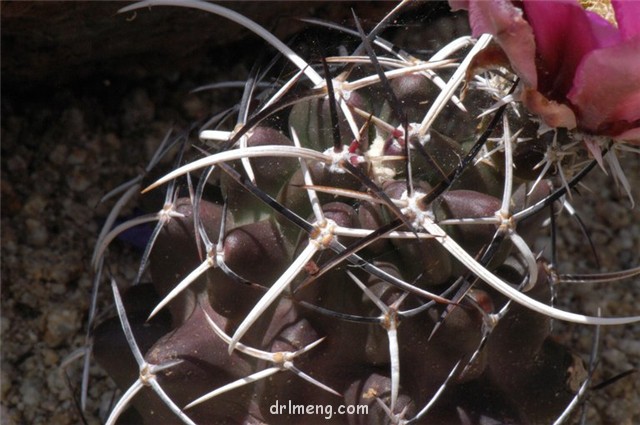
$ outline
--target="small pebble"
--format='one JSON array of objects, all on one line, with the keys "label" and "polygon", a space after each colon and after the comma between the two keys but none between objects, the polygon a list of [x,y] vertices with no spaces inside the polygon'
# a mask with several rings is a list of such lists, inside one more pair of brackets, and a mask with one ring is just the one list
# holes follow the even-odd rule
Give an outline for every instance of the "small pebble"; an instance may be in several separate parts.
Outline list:
[{"label": "small pebble", "polygon": [[11,381],[9,373],[5,370],[4,363],[3,366],[1,370],[0,371],[0,397],[4,400],[7,395],[11,389],[12,387],[12,381]]},{"label": "small pebble", "polygon": [[59,166],[63,164],[67,161],[68,155],[68,146],[63,144],[59,144],[55,146],[50,154],[49,158],[52,164]]},{"label": "small pebble", "polygon": [[47,228],[41,219],[28,218],[25,222],[27,229],[27,235],[28,241],[32,246],[37,247],[42,247],[46,245],[49,237],[48,233]]},{"label": "small pebble", "polygon": [[623,369],[625,364],[626,366],[628,363],[625,353],[616,348],[606,349],[608,350],[603,351],[601,355],[603,359],[611,364],[616,366]]},{"label": "small pebble", "polygon": [[64,127],[68,135],[73,136],[81,136],[83,133],[85,124],[83,111],[76,107],[71,107],[64,111],[62,119]]},{"label": "small pebble", "polygon": [[87,175],[86,171],[79,168],[74,168],[67,176],[66,180],[69,188],[75,192],[84,192],[92,183],[92,179]]},{"label": "small pebble", "polygon": [[629,355],[631,356],[640,357],[640,340],[635,339],[626,339],[619,341],[619,348]]},{"label": "small pebble", "polygon": [[46,326],[44,340],[49,347],[56,347],[66,339],[75,333],[80,327],[78,316],[78,312],[64,308],[55,308],[48,313],[46,321]]},{"label": "small pebble", "polygon": [[43,388],[42,377],[27,377],[20,386],[20,394],[22,398],[21,400],[24,405],[29,406],[37,406],[40,402]]},{"label": "small pebble", "polygon": [[58,364],[60,360],[60,357],[56,351],[46,348],[44,350],[43,348],[41,355],[45,365],[48,366],[54,366]]},{"label": "small pebble", "polygon": [[88,152],[84,149],[76,148],[71,151],[67,157],[67,161],[66,161],[68,165],[87,165]]},{"label": "small pebble", "polygon": [[23,214],[27,217],[31,217],[35,218],[41,216],[48,203],[46,199],[42,195],[38,193],[33,193],[27,200],[24,205],[22,210]]},{"label": "small pebble", "polygon": [[207,107],[203,101],[199,97],[194,95],[189,95],[183,102],[182,106],[185,111],[190,118],[195,120],[200,119],[208,113]]}]

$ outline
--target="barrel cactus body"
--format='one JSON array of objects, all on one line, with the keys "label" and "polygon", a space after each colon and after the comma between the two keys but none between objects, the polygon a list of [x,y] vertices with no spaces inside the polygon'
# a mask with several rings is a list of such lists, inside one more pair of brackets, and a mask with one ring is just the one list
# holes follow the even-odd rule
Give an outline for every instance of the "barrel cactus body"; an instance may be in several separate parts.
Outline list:
[{"label": "barrel cactus body", "polygon": [[[235,123],[214,119],[199,129],[198,140],[168,139],[158,153],[169,152],[172,143],[191,155],[188,162],[179,155],[175,169],[144,190],[166,191],[164,209],[137,220],[158,222],[143,258],[137,282],[112,282],[117,314],[103,323],[92,323],[89,338],[98,361],[124,392],[108,418],[108,423],[239,423],[433,424],[552,423],[566,413],[587,385],[591,366],[553,339],[552,322],[559,320],[588,325],[620,325],[638,321],[638,317],[609,318],[566,311],[553,300],[563,277],[555,273],[553,256],[539,255],[539,240],[549,237],[553,222],[573,188],[594,164],[572,132],[548,128],[519,101],[524,84],[515,67],[489,56],[501,48],[486,35],[448,40],[436,51],[412,55],[386,41],[377,28],[372,36],[356,18],[353,28],[326,28],[344,32],[345,45],[355,45],[353,54],[304,59],[264,30],[221,6],[209,3],[152,1],[128,6],[127,11],[162,4],[193,7],[233,20],[253,30],[281,52],[290,62],[282,80],[258,85],[259,73],[248,79]],[[129,224],[104,231],[93,259],[98,271],[110,260],[105,247]],[[571,149],[571,159],[552,161],[544,153],[561,146]],[[141,178],[129,187],[143,190]]]}]

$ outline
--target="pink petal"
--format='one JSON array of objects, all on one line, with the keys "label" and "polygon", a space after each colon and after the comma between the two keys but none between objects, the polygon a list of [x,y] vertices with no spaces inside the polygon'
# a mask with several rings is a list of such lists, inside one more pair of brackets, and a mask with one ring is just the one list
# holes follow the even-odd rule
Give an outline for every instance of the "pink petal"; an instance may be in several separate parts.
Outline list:
[{"label": "pink petal", "polygon": [[576,116],[569,106],[548,99],[538,91],[534,89],[526,89],[522,91],[520,99],[528,110],[532,113],[540,117],[547,126],[554,128],[561,127],[571,129],[576,128]]},{"label": "pink petal", "polygon": [[633,137],[640,125],[640,36],[615,46],[597,50],[586,56],[577,71],[573,87],[567,97],[577,110],[579,127],[598,134],[617,136],[627,133]]},{"label": "pink petal", "polygon": [[624,141],[630,144],[632,144],[640,146],[640,127],[625,131],[622,133],[616,136],[616,139]]},{"label": "pink petal", "polygon": [[574,75],[576,70],[584,56],[593,50],[606,45],[610,45],[619,40],[616,28],[594,13],[586,12],[575,0],[531,1],[524,2],[526,16],[533,29],[535,36],[538,58],[539,73],[538,90],[547,97],[561,102],[571,88]]},{"label": "pink petal", "polygon": [[[522,15],[522,10],[516,7],[508,0],[470,0],[468,3],[470,24],[475,37],[485,33],[494,35],[497,42],[505,52],[513,69],[522,79],[525,84],[530,87],[537,87],[537,75],[535,65],[535,42],[531,28]],[[464,4],[458,0],[455,4]]]},{"label": "pink petal", "polygon": [[449,0],[449,4],[451,8],[452,11],[464,10],[468,10],[469,6],[469,0]]},{"label": "pink petal", "polygon": [[640,35],[640,2],[627,0],[612,0],[612,4],[614,8],[617,22],[621,35],[624,40],[628,40],[632,38]]}]

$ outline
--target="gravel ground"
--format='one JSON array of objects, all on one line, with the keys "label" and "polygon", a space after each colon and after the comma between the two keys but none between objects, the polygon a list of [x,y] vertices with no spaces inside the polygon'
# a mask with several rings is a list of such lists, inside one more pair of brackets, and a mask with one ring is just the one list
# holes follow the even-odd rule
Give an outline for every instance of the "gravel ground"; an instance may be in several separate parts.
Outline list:
[{"label": "gravel ground", "polygon": [[[78,424],[79,418],[72,393],[60,367],[62,360],[83,344],[92,277],[89,262],[98,231],[110,205],[99,204],[100,197],[119,184],[137,175],[169,128],[181,128],[189,122],[210,115],[216,106],[236,102],[237,92],[191,95],[188,90],[226,75],[246,75],[243,65],[208,60],[195,72],[157,76],[141,70],[136,78],[112,80],[96,76],[69,87],[39,87],[2,93],[2,306],[1,424]],[[593,192],[583,190],[572,202],[595,242],[601,266],[595,264],[592,253],[574,220],[562,216],[558,241],[560,273],[620,270],[638,265],[640,248],[640,207],[631,208],[627,199],[601,170],[594,170],[586,182]],[[604,316],[638,314],[637,301],[640,297],[639,278],[608,284],[562,285],[558,304],[572,310],[593,314],[599,306]],[[640,424],[640,383],[636,373],[591,394],[587,424]],[[598,383],[630,369],[640,367],[640,325],[602,329],[601,360],[593,382]],[[94,365],[86,421],[97,424],[114,397],[111,384]],[[558,325],[558,337],[588,359],[594,329]],[[137,268],[131,246],[116,246],[111,253],[121,259],[110,271],[122,281],[132,278]],[[636,199],[640,204],[640,157],[631,155],[622,160]],[[68,370],[71,385],[78,387],[80,362],[73,362]],[[110,299],[105,290],[101,303],[106,308]]]},{"label": "gravel ground", "polygon": [[[640,262],[640,207],[631,208],[627,197],[617,189],[612,179],[597,168],[584,182],[593,192],[584,191],[571,202],[584,222],[594,244],[599,261],[599,267],[594,259],[594,255],[575,220],[565,214],[559,224],[561,231],[558,239],[559,273],[581,273],[606,272],[637,267]],[[640,296],[640,277],[611,283],[589,284],[565,284],[560,287],[558,304],[577,311],[595,315],[600,307],[604,316],[637,315],[637,301]],[[590,395],[587,424],[621,424],[630,425],[640,423],[640,380],[637,372]],[[600,363],[593,380],[597,384],[627,370],[640,369],[640,323],[621,327],[605,327],[601,329]],[[593,338],[593,328],[559,324],[557,336],[587,360]],[[622,165],[631,183],[633,197],[640,203],[640,159],[637,154],[625,157]]]}]

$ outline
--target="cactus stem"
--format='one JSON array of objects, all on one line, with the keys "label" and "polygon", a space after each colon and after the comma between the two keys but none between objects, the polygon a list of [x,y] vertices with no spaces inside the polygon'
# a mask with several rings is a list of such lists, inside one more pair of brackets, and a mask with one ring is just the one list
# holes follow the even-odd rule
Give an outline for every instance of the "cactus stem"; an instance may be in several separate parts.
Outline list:
[{"label": "cactus stem", "polygon": [[[381,235],[387,232],[383,231],[377,234],[375,232],[368,236],[371,240],[362,239],[351,246],[347,248],[334,239],[330,248],[340,255],[329,263],[333,266],[341,262],[345,259],[356,266],[361,268],[371,274],[403,290],[421,297],[435,301],[444,304],[451,304],[451,301],[443,297],[417,287],[402,280],[369,263],[355,253],[358,250],[375,241]],[[391,230],[403,224],[398,220],[388,224],[384,230]]]},{"label": "cactus stem", "polygon": [[489,313],[482,308],[474,298],[473,296],[468,296],[466,299],[479,311],[483,318],[482,331],[482,337],[477,347],[472,354],[469,360],[460,374],[461,377],[465,375],[469,368],[472,367],[476,359],[482,352],[491,334],[500,321],[508,312],[512,304],[512,299],[508,300],[497,313]]},{"label": "cactus stem", "polygon": [[[229,354],[234,350],[242,337],[260,316],[287,287],[290,283],[306,265],[313,256],[321,247],[321,243],[309,243],[296,259],[274,284],[270,287],[266,294],[262,297],[250,312],[246,316],[242,322],[238,327],[229,343]],[[314,241],[310,238],[310,242]]]},{"label": "cactus stem", "polygon": [[409,425],[418,421],[430,410],[444,391],[451,380],[456,375],[458,370],[462,363],[460,359],[453,368],[447,377],[430,400],[424,407],[415,417],[410,420],[402,422],[405,425]]},{"label": "cactus stem", "polygon": [[[332,267],[345,259],[357,266],[395,286],[408,292],[445,304],[452,303],[447,299],[411,285],[400,279],[371,264],[360,257],[355,252],[373,242],[378,238],[380,234],[384,234],[398,227],[402,224],[402,220],[397,220],[386,225],[379,229],[378,233],[374,232],[366,238],[347,248],[333,237],[327,247],[340,255],[331,262]],[[261,190],[242,178],[237,172],[219,160],[221,168],[258,197],[307,233],[311,233],[314,229],[312,225],[279,203]],[[355,168],[346,163],[351,169]],[[254,149],[259,147],[246,148],[249,149]],[[382,195],[388,198],[383,192]],[[288,148],[295,149],[293,146]]]},{"label": "cactus stem", "polygon": [[[538,417],[561,424],[586,397],[597,361],[600,326],[640,323],[640,316],[613,317],[591,316],[558,308],[554,297],[561,283],[611,282],[640,275],[640,267],[600,274],[557,274],[555,203],[582,223],[570,203],[573,189],[596,165],[609,172],[634,205],[630,184],[616,156],[619,151],[640,149],[577,131],[553,129],[531,117],[516,90],[521,88],[519,74],[492,56],[492,35],[457,38],[430,56],[417,57],[377,36],[411,0],[403,0],[367,34],[352,10],[356,30],[317,20],[304,20],[353,35],[360,44],[349,57],[345,46],[330,43],[339,54],[327,57],[318,42],[320,60],[309,62],[257,23],[225,6],[197,0],[144,0],[120,9],[120,13],[161,5],[197,9],[226,18],[253,32],[281,53],[262,70],[263,60],[256,60],[245,82],[230,82],[198,88],[244,87],[240,104],[194,124],[175,138],[170,131],[142,173],[102,197],[118,198],[99,235],[90,264],[96,271],[84,345],[71,359],[85,358],[80,405],[85,408],[91,348],[103,352],[119,345],[134,356],[129,368],[109,370],[123,392],[107,419],[107,425],[123,421],[126,410],[136,409],[146,423],[174,414],[182,423],[210,422],[212,417],[249,421],[263,421],[272,399],[287,395],[305,403],[329,400],[328,391],[347,405],[365,403],[376,410],[345,419],[352,422],[388,422],[399,425],[458,418],[461,423],[496,421],[536,422]],[[115,278],[110,281],[120,324],[112,317],[93,332],[99,286],[112,241],[129,228],[152,221],[155,225],[132,284],[139,283],[149,264],[155,292],[127,293],[128,318]],[[552,341],[555,320],[596,326],[587,380],[577,356],[568,356],[568,348]],[[116,218],[141,189],[143,194],[167,183],[162,210],[119,223]],[[148,172],[181,143],[173,169],[145,188],[143,182]],[[551,225],[551,263],[531,248],[545,218]],[[221,414],[205,407],[183,411],[213,398],[234,408]],[[512,391],[513,384],[542,394],[532,402]],[[142,323],[149,309],[148,321],[169,304],[171,320]],[[187,145],[205,157],[185,164],[182,156]],[[529,386],[527,379],[552,372],[559,386],[549,380]],[[269,84],[263,82],[282,57],[287,64]],[[199,313],[191,328],[175,326],[192,312]],[[333,278],[350,278],[359,287],[330,284]],[[183,344],[196,363],[175,352],[176,344]],[[202,144],[190,144],[188,138],[196,127]],[[199,292],[197,306],[190,302],[195,286]],[[228,376],[212,384],[211,374]],[[482,387],[481,400],[471,393]],[[178,284],[166,276],[180,275]],[[187,190],[190,198],[177,198]],[[158,291],[163,298],[154,306]]]},{"label": "cactus stem", "polygon": [[396,206],[389,196],[375,183],[361,171],[350,163],[343,161],[341,165],[344,168],[368,188],[369,188],[374,195],[384,202],[384,203],[398,219],[402,221],[409,228],[413,230],[413,228],[410,222],[400,209]]},{"label": "cactus stem", "polygon": [[111,284],[115,303],[117,311],[125,337],[135,359],[138,364],[140,373],[137,379],[124,394],[112,410],[108,419],[105,425],[114,425],[119,417],[130,402],[139,391],[145,386],[150,386],[153,390],[162,400],[173,413],[177,416],[185,423],[191,425],[196,425],[172,400],[161,387],[156,378],[156,373],[174,366],[182,362],[182,360],[170,361],[164,364],[158,365],[149,364],[145,360],[137,344],[127,317],[115,279],[111,279]]},{"label": "cactus stem", "polygon": [[157,313],[185,289],[206,271],[215,265],[215,256],[210,255],[208,254],[206,260],[193,270],[165,296],[158,304],[149,315],[147,321],[151,320]]},{"label": "cactus stem", "polygon": [[[269,352],[253,348],[239,342],[235,344],[238,351],[255,358],[271,362],[276,365],[272,367],[261,371],[235,381],[204,395],[186,406],[185,409],[192,407],[204,401],[230,390],[265,378],[281,371],[287,370],[297,375],[301,378],[335,395],[340,396],[338,392],[316,380],[300,370],[296,367],[293,362],[295,358],[309,351],[322,342],[325,338],[323,337],[294,352],[289,351],[283,352]],[[234,340],[226,334],[207,313],[206,318],[210,326],[217,336],[230,346]]]}]

